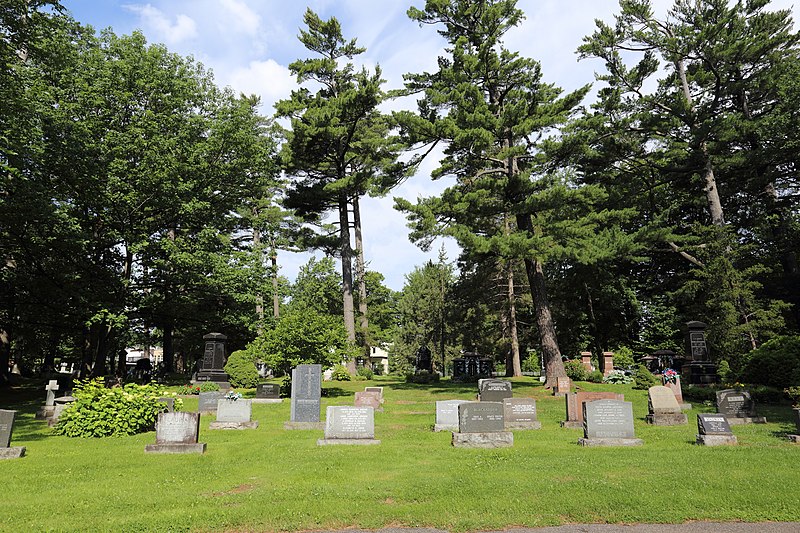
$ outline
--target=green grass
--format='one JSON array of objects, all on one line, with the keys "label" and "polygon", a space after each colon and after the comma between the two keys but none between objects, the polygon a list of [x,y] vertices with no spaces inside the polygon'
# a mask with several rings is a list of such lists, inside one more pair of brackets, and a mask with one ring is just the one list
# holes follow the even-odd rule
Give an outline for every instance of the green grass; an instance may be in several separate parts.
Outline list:
[{"label": "green grass", "polygon": [[[353,393],[367,385],[384,385],[385,412],[375,414],[376,437],[383,442],[378,446],[316,446],[322,431],[285,431],[281,425],[289,418],[289,402],[253,405],[253,418],[261,423],[255,431],[208,431],[212,416],[202,416],[200,441],[208,443],[205,455],[145,455],[144,446],[155,441],[154,432],[125,438],[77,439],[55,436],[34,414],[45,395],[37,390],[0,398],[5,406],[19,410],[11,445],[28,447],[26,458],[0,462],[3,497],[0,501],[0,531],[231,531],[328,529],[349,527],[376,528],[389,525],[422,526],[466,530],[579,523],[682,522],[690,520],[745,521],[800,521],[799,447],[784,439],[792,427],[789,407],[759,407],[769,424],[734,427],[739,447],[703,447],[694,445],[696,412],[712,411],[711,406],[695,405],[686,427],[653,427],[643,423],[647,408],[646,393],[623,386],[578,384],[586,390],[620,390],[633,403],[637,436],[646,443],[638,448],[580,448],[576,443],[582,431],[558,427],[564,416],[564,399],[553,397],[528,378],[514,381],[514,396],[536,398],[543,430],[515,432],[514,448],[494,450],[454,449],[450,444],[450,432],[433,433],[436,399],[474,399],[476,385],[408,385],[388,376],[369,382],[324,383],[331,395],[322,399],[324,406],[353,404]],[[196,409],[197,398],[186,398],[185,409]]]}]

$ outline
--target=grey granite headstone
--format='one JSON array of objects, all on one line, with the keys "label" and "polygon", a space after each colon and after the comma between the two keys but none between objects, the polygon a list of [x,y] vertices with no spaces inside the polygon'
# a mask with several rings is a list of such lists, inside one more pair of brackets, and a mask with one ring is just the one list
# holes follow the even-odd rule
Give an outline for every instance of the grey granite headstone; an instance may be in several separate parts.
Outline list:
[{"label": "grey granite headstone", "polygon": [[730,424],[757,423],[766,423],[765,417],[758,417],[755,411],[755,404],[749,392],[745,390],[726,389],[716,393],[716,401],[718,413],[725,415]]},{"label": "grey granite headstone", "polygon": [[531,398],[507,398],[503,400],[504,412],[504,424],[506,429],[541,429],[541,424],[538,420],[535,400]]},{"label": "grey granite headstone", "polygon": [[381,442],[375,439],[374,422],[374,410],[370,407],[340,406],[328,406],[326,412],[325,438],[317,441],[317,445],[344,444],[350,444],[361,445],[377,444]]},{"label": "grey granite headstone", "polygon": [[731,430],[727,417],[718,413],[716,414],[697,414],[698,435],[696,437],[697,444],[709,446],[728,445],[737,445],[737,440]]},{"label": "grey granite headstone", "polygon": [[210,392],[200,392],[198,396],[198,411],[201,413],[209,413],[217,411],[217,402],[224,397],[224,393],[217,391]]},{"label": "grey granite headstone", "polygon": [[25,455],[26,447],[11,447],[10,445],[15,415],[17,411],[11,410],[0,410],[0,459],[6,459],[19,458]]},{"label": "grey granite headstone", "polygon": [[292,378],[291,401],[290,418],[291,422],[300,422],[319,423],[320,417],[321,379],[322,373],[321,364],[300,364],[292,370]]},{"label": "grey granite headstone", "polygon": [[489,402],[502,402],[505,398],[509,398],[513,397],[512,384],[510,381],[495,379],[483,379],[479,381],[479,393],[480,401]]},{"label": "grey granite headstone", "polygon": [[444,400],[442,401],[436,401],[436,419],[434,429],[434,431],[458,431],[459,427],[458,405],[469,402],[466,400]]},{"label": "grey granite headstone", "polygon": [[464,433],[502,432],[505,430],[504,423],[504,413],[503,404],[498,402],[484,402],[468,402],[458,405],[459,419],[459,432]]},{"label": "grey granite headstone", "polygon": [[256,399],[280,399],[280,385],[273,383],[263,383],[257,385],[256,390]]},{"label": "grey granite headstone", "polygon": [[55,399],[55,391],[59,389],[59,386],[57,380],[50,380],[45,388],[46,392],[46,401],[45,406],[53,406]]},{"label": "grey granite headstone", "polygon": [[598,400],[583,403],[584,427],[584,438],[578,440],[580,445],[587,446],[627,446],[642,445],[642,440],[635,438],[632,406],[631,402],[612,400]]},{"label": "grey granite headstone", "polygon": [[144,448],[146,453],[205,453],[206,443],[198,443],[200,417],[200,413],[190,412],[168,412],[159,413],[156,426],[156,444],[148,445]]},{"label": "grey granite headstone", "polygon": [[250,400],[236,399],[218,399],[216,420],[209,425],[209,429],[254,429],[258,427],[258,421],[251,421],[252,407],[252,403]]}]

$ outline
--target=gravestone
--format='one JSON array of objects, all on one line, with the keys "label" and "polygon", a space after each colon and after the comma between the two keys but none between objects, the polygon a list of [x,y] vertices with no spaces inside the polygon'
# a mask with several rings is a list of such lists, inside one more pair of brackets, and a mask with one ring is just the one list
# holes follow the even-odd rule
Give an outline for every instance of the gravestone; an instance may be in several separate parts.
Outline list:
[{"label": "gravestone", "polygon": [[648,407],[649,413],[646,417],[646,422],[655,425],[663,426],[684,425],[688,423],[687,415],[682,412],[673,392],[668,387],[662,386],[653,386],[648,389]]},{"label": "gravestone", "polygon": [[204,351],[196,379],[198,381],[211,381],[219,383],[221,388],[229,388],[228,376],[223,369],[227,360],[225,346],[227,337],[220,333],[210,333],[203,336],[204,346]]},{"label": "gravestone", "polygon": [[531,398],[507,398],[503,400],[504,414],[504,426],[506,430],[512,429],[525,430],[530,430],[541,429],[541,424],[538,420],[535,400]]},{"label": "gravestone", "polygon": [[292,369],[292,379],[291,398],[290,421],[284,423],[284,429],[321,429],[325,426],[320,422],[321,388],[322,369],[320,364],[302,364]]},{"label": "gravestone", "polygon": [[709,361],[709,353],[706,340],[705,333],[707,326],[705,323],[697,321],[691,321],[686,323],[684,328],[685,334],[685,344],[686,354],[689,360],[694,361]]},{"label": "gravestone", "polygon": [[726,416],[719,414],[697,414],[698,434],[695,441],[699,445],[714,446],[725,445],[737,445],[737,439],[731,430]]},{"label": "gravestone", "polygon": [[509,447],[513,445],[513,433],[505,431],[504,418],[504,408],[502,403],[481,401],[482,402],[467,402],[458,405],[459,421],[459,431],[452,433],[452,445],[456,447],[477,448],[486,448]]},{"label": "gravestone", "polygon": [[465,400],[445,400],[443,401],[436,401],[436,420],[434,428],[435,432],[444,431],[458,431],[459,427],[458,406],[469,401]]},{"label": "gravestone", "polygon": [[365,387],[364,391],[367,392],[377,393],[381,404],[385,403],[384,402],[383,393],[384,388],[382,386],[380,387]]},{"label": "gravestone", "polygon": [[45,387],[46,395],[46,401],[44,406],[37,412],[36,417],[38,419],[49,419],[53,417],[55,410],[55,391],[59,389],[59,385],[57,380],[49,380]]},{"label": "gravestone", "polygon": [[176,454],[197,453],[205,453],[206,443],[198,443],[200,417],[200,413],[179,411],[175,412],[159,413],[156,426],[156,443],[145,446],[145,453],[172,453]]},{"label": "gravestone", "polygon": [[624,401],[624,394],[609,392],[589,392],[583,391],[575,393],[569,393],[565,396],[566,410],[566,420],[561,422],[561,426],[566,428],[579,429],[583,429],[583,403],[599,400],[611,400]]},{"label": "gravestone", "polygon": [[682,394],[682,388],[680,376],[677,376],[671,379],[668,379],[662,376],[662,384],[671,390],[676,398],[681,410],[689,410],[693,407],[691,404],[684,402]]},{"label": "gravestone", "polygon": [[757,416],[755,409],[755,404],[749,392],[745,390],[726,389],[716,393],[716,398],[717,412],[726,416],[730,425],[736,425],[754,423],[766,423],[766,418]]},{"label": "gravestone", "polygon": [[63,412],[71,403],[75,402],[76,398],[72,396],[69,395],[55,398],[54,410],[51,416],[47,420],[48,426],[53,426],[58,423],[60,417]]},{"label": "gravestone", "polygon": [[218,399],[216,420],[209,425],[209,429],[255,429],[259,425],[258,421],[251,420],[252,412],[252,404],[251,400],[235,399]]},{"label": "gravestone", "polygon": [[0,459],[6,459],[19,458],[25,456],[26,447],[10,447],[13,427],[16,411],[12,410],[0,410]]},{"label": "gravestone", "polygon": [[557,377],[553,392],[554,396],[564,396],[570,393],[572,385],[571,379],[568,377]]},{"label": "gravestone", "polygon": [[354,405],[358,407],[370,407],[379,412],[384,412],[380,402],[380,398],[377,393],[365,391],[355,393]]},{"label": "gravestone", "polygon": [[631,402],[612,400],[598,400],[583,403],[584,429],[584,437],[577,442],[583,446],[638,446],[643,444],[643,440],[635,438],[632,406]]},{"label": "gravestone", "polygon": [[165,404],[167,408],[167,412],[173,412],[174,410],[174,405],[175,399],[171,397],[159,397],[158,400],[161,403]]},{"label": "gravestone", "polygon": [[218,401],[224,397],[224,393],[220,391],[212,391],[210,392],[200,392],[198,396],[198,410],[201,414],[214,413],[217,409]]},{"label": "gravestone", "polygon": [[453,372],[452,379],[455,381],[470,381],[485,376],[491,376],[493,365],[492,359],[480,356],[479,354],[472,352],[466,352],[461,357],[453,359]]},{"label": "gravestone", "polygon": [[492,402],[502,402],[505,398],[509,398],[513,397],[512,384],[510,381],[495,379],[481,379],[479,382],[479,401]]},{"label": "gravestone", "polygon": [[280,397],[280,385],[275,383],[261,383],[256,386],[256,395],[253,403],[280,403],[283,401]]},{"label": "gravestone", "polygon": [[327,406],[326,413],[325,438],[317,441],[317,445],[375,445],[380,444],[380,440],[375,440],[374,427],[374,410],[370,407],[340,406]]}]

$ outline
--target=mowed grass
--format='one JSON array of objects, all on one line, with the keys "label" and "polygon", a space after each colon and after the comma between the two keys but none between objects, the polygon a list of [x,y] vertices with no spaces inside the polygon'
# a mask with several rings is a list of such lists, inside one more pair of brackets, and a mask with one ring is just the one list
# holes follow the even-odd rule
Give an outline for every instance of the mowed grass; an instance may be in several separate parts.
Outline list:
[{"label": "mowed grass", "polygon": [[[514,448],[491,450],[454,449],[448,432],[433,433],[436,399],[475,399],[475,384],[410,385],[388,376],[371,382],[324,383],[330,394],[322,400],[323,418],[326,405],[352,405],[354,392],[369,384],[385,386],[385,412],[375,414],[376,437],[382,441],[379,446],[316,446],[323,431],[284,431],[283,422],[289,419],[289,400],[279,404],[253,404],[253,418],[261,423],[256,431],[207,430],[213,416],[202,416],[200,441],[208,443],[205,455],[145,455],[144,446],[155,441],[154,432],[126,438],[76,439],[54,436],[44,422],[33,419],[40,398],[5,407],[20,409],[11,445],[28,447],[25,459],[0,461],[2,531],[264,531],[411,526],[430,526],[458,531],[580,523],[682,522],[692,520],[743,521],[800,521],[800,446],[789,443],[784,436],[793,429],[789,407],[759,407],[770,423],[764,425],[734,426],[738,447],[705,447],[694,445],[697,412],[713,411],[712,406],[694,405],[687,426],[657,427],[646,425],[647,393],[622,386],[579,384],[584,390],[620,390],[633,404],[637,437],[644,439],[644,446],[635,448],[582,448],[576,444],[583,432],[558,426],[565,414],[564,399],[550,396],[539,383],[527,378],[514,380],[514,397],[536,397],[542,430],[514,432]],[[197,409],[196,398],[185,400],[185,410]]]}]

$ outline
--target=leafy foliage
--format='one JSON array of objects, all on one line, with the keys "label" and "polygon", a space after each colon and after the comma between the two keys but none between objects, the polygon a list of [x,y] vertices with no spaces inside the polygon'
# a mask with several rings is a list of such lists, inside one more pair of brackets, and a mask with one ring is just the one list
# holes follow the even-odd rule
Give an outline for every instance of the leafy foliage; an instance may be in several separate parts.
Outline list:
[{"label": "leafy foliage", "polygon": [[334,381],[348,381],[352,380],[352,377],[345,367],[342,365],[334,365],[331,375],[331,379]]},{"label": "leafy foliage", "polygon": [[633,389],[645,390],[653,386],[660,384],[660,380],[648,370],[645,366],[640,364],[637,367],[633,375],[634,384]]},{"label": "leafy foliage", "polygon": [[576,381],[586,381],[588,376],[586,369],[582,363],[578,360],[569,360],[564,363],[564,367],[567,375],[571,380]]},{"label": "leafy foliage", "polygon": [[164,394],[160,387],[153,385],[127,384],[123,387],[105,388],[102,378],[77,383],[72,393],[76,400],[65,409],[54,429],[56,434],[72,437],[99,437],[132,435],[153,430],[159,412],[166,412],[166,406],[157,399]]},{"label": "leafy foliage", "polygon": [[259,383],[259,377],[252,352],[244,350],[237,350],[230,354],[224,368],[229,377],[229,380],[232,386],[238,388],[253,388]]},{"label": "leafy foliage", "polygon": [[800,385],[800,336],[779,336],[767,342],[757,349],[751,352],[748,356],[749,360],[741,373],[740,381],[750,383],[782,388]]}]

